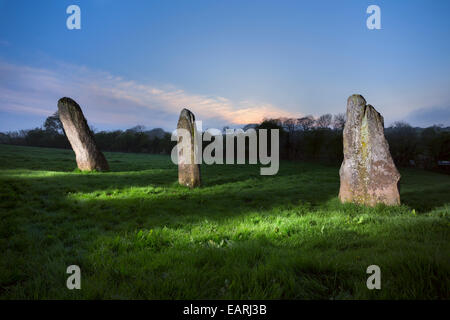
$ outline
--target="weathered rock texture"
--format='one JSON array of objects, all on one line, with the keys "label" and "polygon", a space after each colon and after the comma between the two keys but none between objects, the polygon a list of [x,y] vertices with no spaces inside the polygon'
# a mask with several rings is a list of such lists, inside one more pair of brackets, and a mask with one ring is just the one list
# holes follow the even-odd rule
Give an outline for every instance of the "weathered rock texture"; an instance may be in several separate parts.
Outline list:
[{"label": "weathered rock texture", "polygon": [[352,202],[365,205],[373,206],[379,203],[383,203],[387,205],[400,205],[400,198],[397,184],[400,178],[400,174],[396,168],[391,156],[388,144],[384,136],[384,118],[370,105],[366,105],[365,99],[360,95],[353,95],[348,98],[347,105],[347,119],[343,133],[343,139],[344,159],[340,169],[340,188],[339,197],[342,202]]},{"label": "weathered rock texture", "polygon": [[178,146],[182,145],[184,147],[178,149],[178,175],[180,184],[193,188],[201,185],[201,180],[200,165],[195,163],[196,155],[195,157],[197,151],[195,146],[195,142],[198,136],[198,134],[195,123],[195,117],[193,113],[187,109],[183,109],[180,114],[179,121],[178,120],[177,130],[184,129],[188,131],[190,137],[189,141],[182,141],[183,137],[179,133],[178,138]]},{"label": "weathered rock texture", "polygon": [[58,103],[59,116],[64,128],[67,137],[76,155],[76,161],[79,169],[83,171],[90,171],[92,170],[105,171],[109,170],[109,166],[103,154],[96,145],[93,135],[90,129],[79,105],[75,101],[70,98],[64,97],[59,100]]}]

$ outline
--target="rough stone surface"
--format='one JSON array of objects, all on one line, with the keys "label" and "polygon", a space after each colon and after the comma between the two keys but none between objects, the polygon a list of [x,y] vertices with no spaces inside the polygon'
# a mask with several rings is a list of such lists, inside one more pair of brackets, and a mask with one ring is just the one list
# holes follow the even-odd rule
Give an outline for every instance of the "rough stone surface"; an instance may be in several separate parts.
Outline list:
[{"label": "rough stone surface", "polygon": [[383,203],[387,205],[400,205],[400,198],[397,184],[400,178],[400,174],[396,168],[391,156],[388,144],[384,135],[384,118],[370,105],[366,105],[365,99],[360,95],[353,95],[348,98],[347,105],[347,119],[343,133],[343,139],[344,159],[340,169],[340,188],[339,197],[342,202],[351,202],[366,205],[373,206],[379,203]]},{"label": "rough stone surface", "polygon": [[93,135],[90,129],[79,105],[75,101],[70,98],[64,97],[59,100],[58,103],[59,116],[64,128],[67,137],[76,155],[76,161],[79,169],[83,171],[90,171],[92,170],[105,171],[109,170],[109,166],[103,154],[96,145]]},{"label": "rough stone surface", "polygon": [[[177,129],[186,129],[190,134],[190,141],[182,141],[183,137],[179,135],[178,146],[182,143],[184,148],[178,148],[178,175],[180,184],[192,188],[197,187],[201,185],[201,180],[200,165],[195,163],[195,155],[196,151],[194,142],[198,134],[195,123],[195,117],[193,113],[187,109],[183,109],[180,114]],[[189,148],[190,152],[184,150]]]}]

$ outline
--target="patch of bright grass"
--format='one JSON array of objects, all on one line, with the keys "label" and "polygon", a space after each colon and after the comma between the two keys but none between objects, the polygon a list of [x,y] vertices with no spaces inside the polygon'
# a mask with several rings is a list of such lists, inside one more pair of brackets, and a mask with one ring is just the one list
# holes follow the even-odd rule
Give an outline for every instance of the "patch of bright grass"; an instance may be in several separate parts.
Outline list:
[{"label": "patch of bright grass", "polygon": [[[388,298],[448,299],[450,277],[450,176],[412,169],[402,170],[401,191],[402,206],[366,208],[350,204],[343,205],[338,201],[339,177],[337,167],[308,163],[282,162],[277,176],[260,176],[257,165],[202,166],[204,187],[192,190],[177,185],[177,169],[168,156],[136,154],[105,153],[112,171],[104,173],[86,173],[77,171],[73,151],[0,145],[0,297],[4,299],[94,299],[123,299],[127,298],[160,299],[380,299]],[[82,290],[66,289],[66,267],[73,264],[81,266]],[[368,290],[366,268],[373,263],[381,267],[382,290]]]}]

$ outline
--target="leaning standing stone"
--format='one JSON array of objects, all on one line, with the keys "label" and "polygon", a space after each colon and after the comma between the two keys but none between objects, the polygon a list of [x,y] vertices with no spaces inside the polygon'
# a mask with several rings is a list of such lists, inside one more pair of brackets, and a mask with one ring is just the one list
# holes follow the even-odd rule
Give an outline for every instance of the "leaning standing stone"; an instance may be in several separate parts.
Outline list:
[{"label": "leaning standing stone", "polygon": [[110,170],[108,164],[103,154],[96,145],[93,135],[90,129],[79,105],[75,101],[70,98],[65,97],[58,100],[58,106],[59,116],[68,139],[75,153],[78,168],[83,171],[89,171],[93,170],[104,171]]},{"label": "leaning standing stone", "polygon": [[200,165],[195,163],[197,148],[202,146],[196,147],[196,139],[198,138],[198,134],[195,123],[195,117],[193,113],[187,109],[182,109],[177,126],[178,142],[177,146],[178,148],[178,176],[180,184],[192,188],[200,186],[201,182]]},{"label": "leaning standing stone", "polygon": [[400,178],[400,174],[396,168],[390,153],[388,144],[384,135],[384,118],[370,105],[366,105],[365,99],[360,95],[353,95],[348,98],[347,105],[347,119],[343,133],[343,139],[344,159],[340,169],[340,188],[339,197],[342,202],[352,202],[365,205],[373,206],[379,203],[383,203],[387,205],[400,205],[400,198],[397,184]]}]

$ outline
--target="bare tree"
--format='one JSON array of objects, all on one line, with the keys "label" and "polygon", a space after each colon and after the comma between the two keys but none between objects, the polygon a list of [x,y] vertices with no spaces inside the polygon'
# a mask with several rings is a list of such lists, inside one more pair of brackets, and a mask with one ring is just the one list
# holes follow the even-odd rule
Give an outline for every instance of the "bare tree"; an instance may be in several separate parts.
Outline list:
[{"label": "bare tree", "polygon": [[332,120],[332,115],[330,114],[323,114],[325,115],[321,115],[316,121],[316,126],[320,128],[329,128],[331,124]]},{"label": "bare tree", "polygon": [[315,120],[313,116],[311,115],[310,115],[297,119],[297,124],[300,129],[304,131],[309,130],[314,127],[315,121]]},{"label": "bare tree", "polygon": [[296,119],[290,118],[287,118],[283,119],[283,127],[287,129],[289,133],[293,133],[295,131],[296,123]]},{"label": "bare tree", "polygon": [[391,128],[395,128],[399,129],[404,128],[410,128],[411,126],[407,123],[403,121],[398,121],[394,122],[391,126]]},{"label": "bare tree", "polygon": [[144,132],[145,130],[145,126],[143,125],[137,125],[129,129],[128,130],[128,131],[137,133],[140,132]]},{"label": "bare tree", "polygon": [[333,128],[337,130],[341,130],[344,128],[346,120],[346,116],[344,113],[341,113],[334,115],[333,124]]}]

